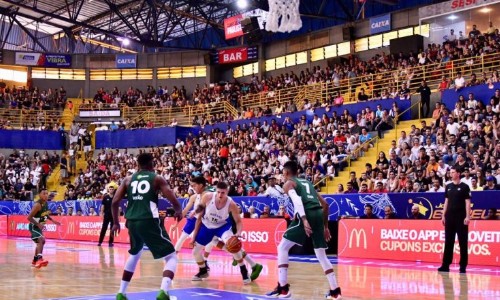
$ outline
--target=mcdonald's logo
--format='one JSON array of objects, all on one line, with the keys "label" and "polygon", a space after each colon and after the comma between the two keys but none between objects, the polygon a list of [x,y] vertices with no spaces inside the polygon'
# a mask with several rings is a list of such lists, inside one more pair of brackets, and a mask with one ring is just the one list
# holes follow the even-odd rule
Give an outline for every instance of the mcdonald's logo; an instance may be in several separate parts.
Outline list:
[{"label": "mcdonald's logo", "polygon": [[[367,239],[365,230],[363,229],[357,230],[359,229],[353,229],[351,232],[351,234],[349,240],[349,248],[352,248],[353,241],[354,237],[356,241],[356,247],[359,248],[360,248],[361,245],[360,242],[363,241],[363,248],[366,249],[367,249]],[[363,240],[361,240],[361,237],[363,237]]]},{"label": "mcdonald's logo", "polygon": [[67,228],[67,233],[70,234],[75,234],[75,222],[69,222]]}]

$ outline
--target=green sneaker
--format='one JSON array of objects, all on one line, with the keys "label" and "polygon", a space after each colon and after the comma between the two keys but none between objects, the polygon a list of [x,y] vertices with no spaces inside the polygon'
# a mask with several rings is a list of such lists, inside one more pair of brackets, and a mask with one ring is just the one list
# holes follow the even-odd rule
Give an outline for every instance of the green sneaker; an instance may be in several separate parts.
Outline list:
[{"label": "green sneaker", "polygon": [[257,263],[253,268],[252,266],[252,272],[250,278],[252,281],[256,280],[259,276],[263,268],[263,266],[262,265]]},{"label": "green sneaker", "polygon": [[128,300],[128,299],[125,294],[121,293],[118,293],[116,296],[116,300]]},{"label": "green sneaker", "polygon": [[170,300],[170,296],[169,296],[168,292],[166,292],[162,290],[160,290],[156,298],[158,300]]}]

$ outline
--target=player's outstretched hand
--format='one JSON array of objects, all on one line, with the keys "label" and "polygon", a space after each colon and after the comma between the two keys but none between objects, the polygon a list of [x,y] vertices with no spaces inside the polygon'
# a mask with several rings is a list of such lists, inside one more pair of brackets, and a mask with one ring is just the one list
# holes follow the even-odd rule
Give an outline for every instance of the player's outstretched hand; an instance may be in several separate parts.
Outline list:
[{"label": "player's outstretched hand", "polygon": [[120,233],[121,227],[120,229],[120,225],[118,222],[117,224],[113,224],[112,228],[111,230],[113,235],[116,236]]},{"label": "player's outstretched hand", "polygon": [[324,234],[325,239],[328,243],[331,239],[331,234],[328,228],[329,227],[325,227]]},{"label": "player's outstretched hand", "polygon": [[176,221],[179,222],[181,221],[183,217],[182,212],[183,211],[178,211],[180,212],[175,212],[173,216]]}]

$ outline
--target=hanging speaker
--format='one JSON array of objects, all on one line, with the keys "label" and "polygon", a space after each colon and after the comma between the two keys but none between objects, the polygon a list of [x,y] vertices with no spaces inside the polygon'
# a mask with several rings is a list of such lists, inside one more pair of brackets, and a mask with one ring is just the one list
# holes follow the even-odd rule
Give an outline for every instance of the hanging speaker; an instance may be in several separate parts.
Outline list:
[{"label": "hanging speaker", "polygon": [[242,29],[243,32],[248,44],[254,44],[260,42],[262,39],[262,33],[260,29],[257,17],[249,17],[251,18],[246,18],[241,20],[240,22]]}]

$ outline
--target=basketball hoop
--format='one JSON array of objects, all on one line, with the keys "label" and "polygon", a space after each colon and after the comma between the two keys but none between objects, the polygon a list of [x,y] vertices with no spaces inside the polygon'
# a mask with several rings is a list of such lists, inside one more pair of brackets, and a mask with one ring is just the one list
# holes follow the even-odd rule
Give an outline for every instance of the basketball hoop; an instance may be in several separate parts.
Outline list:
[{"label": "basketball hoop", "polygon": [[291,32],[300,29],[302,26],[302,22],[300,17],[299,8],[300,0],[269,0],[269,12],[267,15],[266,24],[265,26],[267,31],[276,32]]}]

